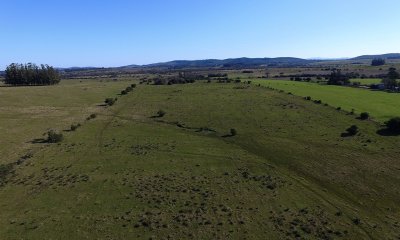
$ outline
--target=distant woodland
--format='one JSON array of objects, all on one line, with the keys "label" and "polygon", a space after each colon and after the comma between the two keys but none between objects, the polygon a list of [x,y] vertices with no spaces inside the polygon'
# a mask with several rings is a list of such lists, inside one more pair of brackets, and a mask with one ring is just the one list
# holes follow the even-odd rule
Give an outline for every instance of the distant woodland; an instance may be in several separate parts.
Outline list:
[{"label": "distant woodland", "polygon": [[6,68],[5,73],[5,78],[4,83],[11,85],[20,86],[24,85],[27,86],[50,85],[58,84],[60,81],[60,76],[57,70],[52,67],[52,66],[41,64],[40,67],[36,65],[31,63],[25,64],[20,64],[12,63]]}]

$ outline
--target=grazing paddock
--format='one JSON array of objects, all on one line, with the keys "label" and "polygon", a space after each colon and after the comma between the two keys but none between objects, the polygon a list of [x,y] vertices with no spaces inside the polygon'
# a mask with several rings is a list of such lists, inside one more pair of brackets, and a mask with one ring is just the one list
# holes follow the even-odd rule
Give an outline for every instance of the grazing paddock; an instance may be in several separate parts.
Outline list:
[{"label": "grazing paddock", "polygon": [[[400,233],[397,221],[400,216],[398,188],[399,184],[398,137],[386,137],[375,134],[379,127],[371,121],[361,121],[340,111],[291,95],[248,84],[246,88],[238,88],[239,83],[214,83],[198,82],[193,84],[168,86],[140,85],[130,93],[119,97],[114,105],[97,109],[96,105],[106,97],[113,97],[127,86],[88,83],[95,91],[90,101],[70,96],[68,106],[82,107],[82,103],[95,108],[97,113],[76,130],[66,133],[63,141],[56,144],[46,144],[23,163],[14,167],[15,172],[0,179],[0,212],[0,239],[30,239],[161,239],[166,236],[171,239],[293,239],[297,238],[314,239],[395,239]],[[65,86],[69,95],[83,91],[80,82]],[[359,131],[354,136],[340,137],[345,130],[356,123]],[[52,107],[60,107],[65,101],[58,100]],[[90,113],[83,110],[82,119]]]},{"label": "grazing paddock", "polygon": [[289,92],[298,96],[305,97],[309,96],[314,100],[320,100],[324,103],[326,103],[336,108],[339,107],[342,109],[350,112],[353,108],[356,113],[367,112],[371,114],[371,118],[382,123],[393,117],[400,116],[400,94],[396,93],[389,93],[378,91],[348,87],[325,85],[321,85],[313,83],[289,81],[263,80],[254,80],[253,83],[284,91]]},{"label": "grazing paddock", "polygon": [[354,83],[357,82],[361,84],[361,85],[365,85],[369,86],[367,85],[377,84],[381,83],[382,79],[374,78],[367,78],[363,79],[359,78],[360,79],[350,79],[350,82]]},{"label": "grazing paddock", "polygon": [[125,81],[91,80],[63,80],[59,85],[47,86],[25,87],[8,87],[4,85],[0,87],[0,155],[1,155],[0,164],[13,162],[19,157],[23,151],[27,151],[35,147],[31,142],[37,138],[42,138],[44,133],[50,129],[64,130],[68,129],[71,124],[76,124],[85,120],[87,116],[103,108],[99,106],[105,97],[116,95],[130,83]]}]

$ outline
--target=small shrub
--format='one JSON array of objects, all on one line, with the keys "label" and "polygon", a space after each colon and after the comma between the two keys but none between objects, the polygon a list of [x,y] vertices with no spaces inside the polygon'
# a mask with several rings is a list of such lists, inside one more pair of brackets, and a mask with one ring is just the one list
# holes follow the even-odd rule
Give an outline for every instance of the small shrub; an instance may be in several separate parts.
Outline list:
[{"label": "small shrub", "polygon": [[358,132],[359,131],[357,126],[355,125],[353,125],[346,130],[346,131],[349,136],[353,136],[357,134]]},{"label": "small shrub", "polygon": [[128,93],[132,91],[134,89],[130,86],[128,87],[124,90]]},{"label": "small shrub", "polygon": [[62,133],[58,133],[53,130],[51,130],[47,132],[47,140],[45,140],[49,143],[57,143],[62,141],[63,139],[63,135]]},{"label": "small shrub", "polygon": [[396,118],[391,118],[389,121],[385,122],[386,127],[389,132],[394,133],[400,133],[400,117],[394,117]]},{"label": "small shrub", "polygon": [[74,131],[78,129],[81,125],[82,124],[75,124],[77,125],[73,124],[72,124],[70,128],[71,131]]},{"label": "small shrub", "polygon": [[336,110],[340,111],[341,109],[341,107],[337,107]]},{"label": "small shrub", "polygon": [[126,90],[122,90],[121,93],[121,95],[126,95],[128,92]]},{"label": "small shrub", "polygon": [[135,84],[131,84],[131,88],[136,88],[137,85]]},{"label": "small shrub", "polygon": [[368,112],[365,112],[361,113],[359,118],[362,120],[366,120],[370,118],[370,116]]},{"label": "small shrub", "polygon": [[13,164],[0,164],[0,186],[2,186],[3,185],[6,178],[12,171],[13,169]]},{"label": "small shrub", "polygon": [[230,129],[230,135],[232,136],[236,136],[237,134],[237,130],[235,129]]},{"label": "small shrub", "polygon": [[352,115],[354,115],[355,110],[353,108],[350,113]]},{"label": "small shrub", "polygon": [[106,105],[111,106],[115,104],[116,100],[117,99],[111,98],[106,98],[104,102],[105,102]]},{"label": "small shrub", "polygon": [[319,104],[323,103],[322,102],[321,100],[314,100],[314,103]]},{"label": "small shrub", "polygon": [[355,225],[359,225],[361,222],[362,221],[358,218],[355,218],[352,220]]},{"label": "small shrub", "polygon": [[88,118],[87,116],[87,120],[90,120],[95,118],[98,116],[95,114],[91,114]]},{"label": "small shrub", "polygon": [[157,117],[161,117],[160,118],[164,116],[165,116],[166,112],[162,110],[159,110],[157,113]]},{"label": "small shrub", "polygon": [[306,96],[308,97],[305,97],[305,100],[311,101],[309,100],[313,99],[309,96]]}]

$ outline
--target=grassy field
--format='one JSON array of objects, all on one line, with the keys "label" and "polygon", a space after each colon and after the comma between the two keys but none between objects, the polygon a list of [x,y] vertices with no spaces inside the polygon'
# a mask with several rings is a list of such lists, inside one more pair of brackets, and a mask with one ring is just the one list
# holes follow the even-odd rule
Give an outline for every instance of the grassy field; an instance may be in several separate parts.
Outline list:
[{"label": "grassy field", "polygon": [[359,78],[361,79],[352,79],[350,80],[352,83],[357,82],[361,83],[361,85],[368,85],[377,84],[382,82],[382,79],[374,78],[367,78],[363,79]]},{"label": "grassy field", "polygon": [[400,116],[400,94],[395,94],[378,91],[373,91],[364,89],[336,86],[322,85],[311,83],[290,81],[268,80],[254,80],[253,83],[259,84],[292,93],[296,95],[304,97],[309,96],[314,100],[322,100],[323,103],[326,103],[334,107],[340,107],[344,110],[350,111],[354,109],[356,113],[367,112],[371,114],[372,118],[382,123],[392,117]]},{"label": "grassy field", "polygon": [[[194,84],[166,86],[141,85],[127,96],[122,96],[114,106],[97,110],[98,117],[85,123],[77,131],[65,133],[65,140],[59,144],[41,144],[41,149],[4,179],[0,191],[0,239],[395,239],[400,237],[400,207],[398,145],[399,137],[385,137],[375,134],[379,127],[371,121],[359,121],[342,112],[292,96],[252,85],[224,84],[199,82]],[[97,106],[105,95],[115,94],[121,85],[90,83],[91,87],[99,86],[98,96],[85,101],[88,106]],[[342,139],[341,133],[352,124],[360,126],[360,135]],[[83,91],[81,83],[58,86],[69,90],[65,94],[76,96],[76,92]],[[81,105],[81,99],[64,96],[67,101],[53,102],[55,106],[66,104],[70,106]],[[167,113],[163,118],[153,117],[160,108]],[[228,135],[232,127],[238,131],[236,136]],[[21,91],[15,87],[8,91]]]},{"label": "grassy field", "polygon": [[79,80],[63,80],[60,85],[40,87],[8,87],[4,86],[0,87],[0,136],[0,156],[1,154],[0,164],[13,162],[25,152],[29,151],[37,146],[31,143],[34,139],[39,138],[49,129],[65,130],[69,128],[71,124],[84,121],[86,117],[92,113],[96,113],[104,107],[97,106],[107,97],[114,95],[127,86],[127,81],[109,81],[105,80],[101,81],[93,80],[83,82]]}]

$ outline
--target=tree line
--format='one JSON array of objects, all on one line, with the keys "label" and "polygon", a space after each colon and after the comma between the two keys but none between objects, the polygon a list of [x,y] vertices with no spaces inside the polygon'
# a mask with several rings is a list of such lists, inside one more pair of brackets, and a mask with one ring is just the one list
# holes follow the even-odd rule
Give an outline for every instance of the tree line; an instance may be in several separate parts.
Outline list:
[{"label": "tree line", "polygon": [[40,67],[33,63],[23,64],[12,63],[6,68],[5,73],[5,78],[4,83],[11,85],[52,85],[60,83],[60,76],[57,70],[52,67],[52,66],[41,64]]}]

